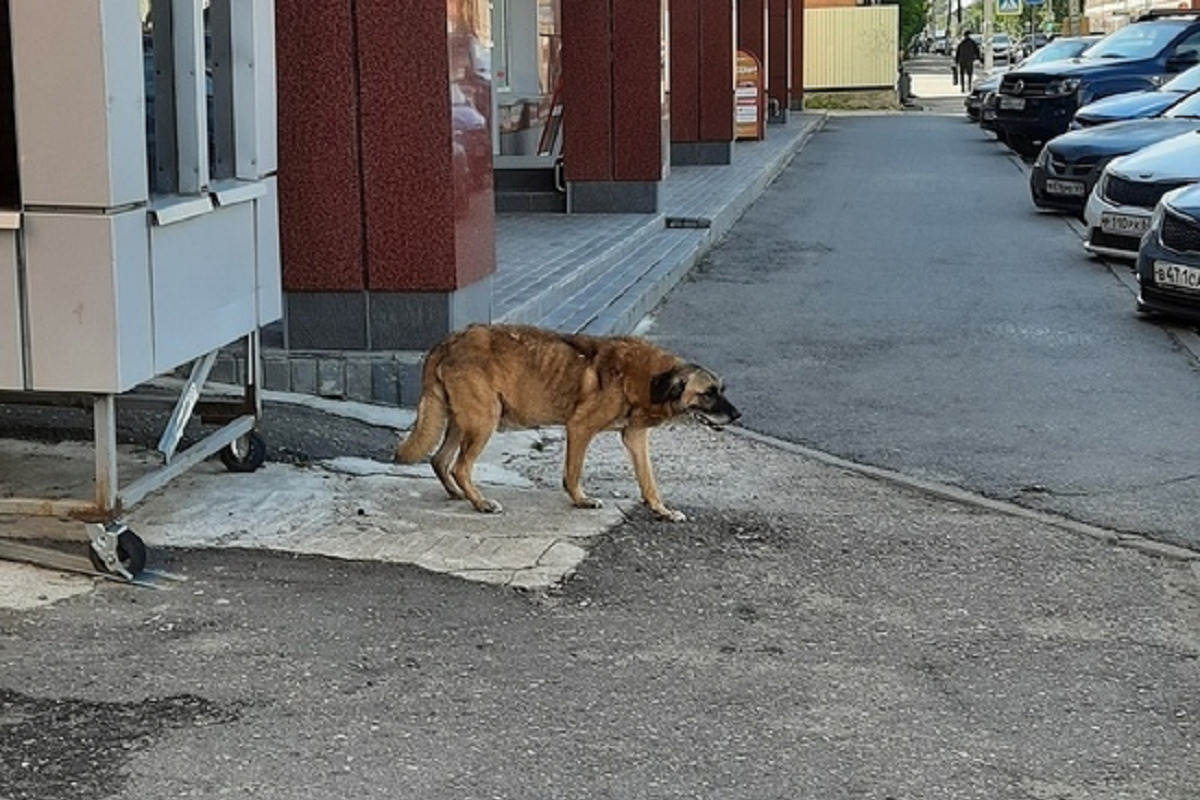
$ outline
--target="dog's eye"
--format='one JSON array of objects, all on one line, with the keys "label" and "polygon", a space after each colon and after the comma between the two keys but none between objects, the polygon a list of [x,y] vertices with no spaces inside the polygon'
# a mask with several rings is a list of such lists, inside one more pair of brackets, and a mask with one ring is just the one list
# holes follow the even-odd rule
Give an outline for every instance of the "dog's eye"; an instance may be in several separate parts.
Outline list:
[{"label": "dog's eye", "polygon": [[717,387],[711,386],[703,393],[705,397],[713,398],[717,397],[719,392]]}]

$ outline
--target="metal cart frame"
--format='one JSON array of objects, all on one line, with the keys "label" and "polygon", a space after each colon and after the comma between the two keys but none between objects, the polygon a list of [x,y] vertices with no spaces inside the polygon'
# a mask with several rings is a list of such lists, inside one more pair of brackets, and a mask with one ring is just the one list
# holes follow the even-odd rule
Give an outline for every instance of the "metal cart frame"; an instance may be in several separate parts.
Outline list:
[{"label": "metal cart frame", "polygon": [[[92,408],[94,459],[94,493],[92,498],[0,498],[0,514],[52,517],[84,522],[93,567],[131,580],[144,564],[144,544],[120,519],[123,513],[188,469],[218,453],[227,467],[234,471],[252,471],[262,465],[266,447],[257,430],[262,411],[259,383],[262,368],[258,332],[246,336],[247,364],[242,397],[231,400],[204,400],[201,393],[220,350],[211,351],[193,362],[156,446],[163,465],[122,486],[118,471],[116,409],[119,395],[22,392],[0,392],[0,403]],[[222,426],[183,449],[179,449],[186,425],[193,417]],[[119,396],[124,405],[162,405],[170,396],[154,397],[134,392]],[[55,551],[25,546],[21,548],[22,560],[56,561]]]}]

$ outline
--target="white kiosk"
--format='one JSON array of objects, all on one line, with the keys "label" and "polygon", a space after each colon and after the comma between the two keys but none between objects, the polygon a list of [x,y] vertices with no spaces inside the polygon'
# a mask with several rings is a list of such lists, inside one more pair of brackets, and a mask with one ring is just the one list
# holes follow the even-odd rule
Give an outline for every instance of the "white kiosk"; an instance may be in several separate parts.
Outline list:
[{"label": "white kiosk", "polygon": [[[274,0],[0,0],[0,147],[0,403],[84,403],[93,407],[96,493],[93,499],[0,498],[0,514],[47,514],[86,522],[93,565],[129,579],[146,563],[142,542],[118,520],[121,512],[170,479],[217,451],[232,470],[256,469],[266,452],[255,429],[260,416],[258,330],[282,315],[277,218]],[[191,370],[160,440],[162,467],[124,487],[117,481],[116,403],[135,389],[191,363]],[[243,341],[248,353],[244,395],[237,404],[201,401],[203,387],[220,348]],[[224,423],[217,431],[179,452],[184,426],[195,413]]]}]

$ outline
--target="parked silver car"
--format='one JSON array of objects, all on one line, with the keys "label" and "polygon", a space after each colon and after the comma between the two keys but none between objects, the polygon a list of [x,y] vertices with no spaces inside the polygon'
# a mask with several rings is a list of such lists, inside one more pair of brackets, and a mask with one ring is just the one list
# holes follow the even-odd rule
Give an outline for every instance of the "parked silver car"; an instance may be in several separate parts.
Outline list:
[{"label": "parked silver car", "polygon": [[991,40],[992,48],[993,61],[999,61],[1010,62],[1013,53],[1011,40],[1008,34],[1003,32],[998,32],[993,35]]},{"label": "parked silver car", "polygon": [[1200,131],[1182,134],[1110,161],[1088,199],[1084,214],[1088,230],[1086,249],[1097,254],[1133,259],[1137,257],[1142,236],[1149,229],[1153,210],[1159,201],[1168,191],[1200,181]]}]

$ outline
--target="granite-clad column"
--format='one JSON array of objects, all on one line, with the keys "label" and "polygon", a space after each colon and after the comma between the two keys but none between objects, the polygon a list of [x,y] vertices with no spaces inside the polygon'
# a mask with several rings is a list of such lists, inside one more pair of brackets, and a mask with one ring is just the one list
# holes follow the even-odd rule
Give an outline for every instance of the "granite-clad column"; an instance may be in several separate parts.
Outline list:
[{"label": "granite-clad column", "polygon": [[[755,54],[763,65],[765,71],[768,67],[768,0],[738,0],[737,19],[737,48]],[[768,77],[764,74],[764,84]]]},{"label": "granite-clad column", "polygon": [[734,3],[730,0],[670,0],[671,164],[730,164],[734,135]]},{"label": "granite-clad column", "polygon": [[791,104],[792,78],[792,30],[791,21],[793,0],[768,0],[768,60],[765,64],[768,103],[767,108],[767,123],[785,123]]},{"label": "granite-clad column", "polygon": [[791,27],[792,56],[791,60],[792,74],[791,108],[795,110],[803,110],[803,103],[804,71],[803,67],[804,51],[804,24],[805,4],[804,0],[793,0]]},{"label": "granite-clad column", "polygon": [[278,72],[281,252],[286,303],[285,334],[288,348],[369,350],[426,349],[448,332],[473,321],[489,321],[495,256],[489,116],[490,92],[485,66],[472,63],[472,21],[457,0],[413,0],[399,14],[391,0],[276,0]]},{"label": "granite-clad column", "polygon": [[667,0],[562,0],[562,33],[563,165],[569,213],[658,212],[660,183],[666,173],[669,142],[669,104],[664,85],[664,14]]}]

